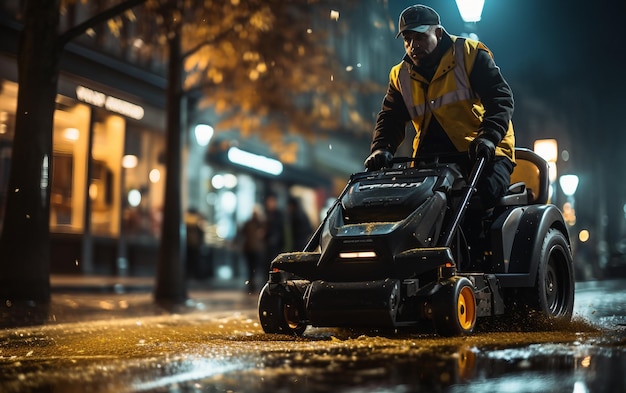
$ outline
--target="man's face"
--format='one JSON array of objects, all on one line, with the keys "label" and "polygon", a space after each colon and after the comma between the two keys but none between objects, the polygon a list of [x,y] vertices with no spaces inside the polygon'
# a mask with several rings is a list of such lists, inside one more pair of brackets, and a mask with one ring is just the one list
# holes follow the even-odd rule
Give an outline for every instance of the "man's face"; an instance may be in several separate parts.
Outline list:
[{"label": "man's face", "polygon": [[439,27],[433,26],[423,33],[412,31],[406,31],[402,33],[406,53],[410,57],[414,64],[419,65],[420,63],[427,62],[429,58],[433,55],[442,35],[442,29]]}]

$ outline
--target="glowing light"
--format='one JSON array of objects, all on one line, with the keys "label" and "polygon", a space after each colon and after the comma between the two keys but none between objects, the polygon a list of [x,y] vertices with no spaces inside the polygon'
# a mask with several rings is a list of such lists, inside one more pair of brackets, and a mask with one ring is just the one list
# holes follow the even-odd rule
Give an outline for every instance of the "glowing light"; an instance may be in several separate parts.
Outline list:
[{"label": "glowing light", "polygon": [[122,158],[122,167],[126,169],[131,169],[136,167],[138,163],[138,159],[137,156],[133,155],[124,155]]},{"label": "glowing light", "polygon": [[191,380],[201,380],[216,375],[225,374],[235,370],[244,368],[244,364],[229,362],[199,359],[195,359],[190,362],[187,361],[179,366],[179,370],[175,375],[162,377],[157,377],[149,381],[134,382],[131,388],[135,391],[145,391],[160,390],[160,388],[166,388],[170,386],[177,386]]},{"label": "glowing light", "polygon": [[591,362],[591,356],[587,356],[582,359],[581,364],[583,367],[588,368],[590,366]]},{"label": "glowing light", "polygon": [[103,107],[110,111],[118,113],[137,120],[141,120],[144,116],[145,112],[143,107],[120,99],[112,96],[108,96],[101,92],[93,90],[83,86],[77,86],[75,91],[78,100],[85,102],[98,107]]},{"label": "glowing light", "polygon": [[578,237],[581,242],[587,242],[590,238],[590,232],[586,229],[584,229],[579,232]]},{"label": "glowing light", "polygon": [[339,19],[340,15],[339,11],[335,10],[331,10],[330,13],[330,19],[336,21]]},{"label": "glowing light", "polygon": [[92,183],[93,184],[90,184],[88,191],[89,197],[90,195],[91,200],[96,200],[98,195],[98,187],[96,184]]},{"label": "glowing light", "polygon": [[47,153],[43,158],[41,170],[40,184],[42,196],[42,198],[45,198],[45,190],[47,189],[49,182],[49,159]]},{"label": "glowing light", "polygon": [[548,162],[556,162],[558,155],[558,147],[556,139],[544,139],[540,140],[536,140],[534,144],[534,151],[541,157]]},{"label": "glowing light", "polygon": [[68,128],[64,130],[64,135],[63,135],[66,140],[75,141],[77,141],[79,138],[80,133],[78,129],[74,128]]},{"label": "glowing light", "polygon": [[562,209],[563,217],[566,223],[571,226],[575,225],[576,221],[576,215],[575,210],[573,206],[570,202],[566,202],[565,204],[564,202]]},{"label": "glowing light", "polygon": [[480,21],[484,5],[485,0],[456,0],[456,3],[462,18],[464,22],[471,23]]},{"label": "glowing light", "polygon": [[214,188],[219,190],[220,189],[224,187],[225,183],[224,176],[220,174],[218,174],[212,177],[211,183],[213,187]]},{"label": "glowing light", "polygon": [[205,124],[197,124],[194,129],[194,133],[196,141],[199,146],[207,146],[214,133],[214,129],[212,126]]},{"label": "glowing light", "polygon": [[[585,382],[581,381],[576,381],[574,384],[573,393],[588,393],[589,391],[588,387],[586,386]],[[582,365],[584,366],[582,367],[588,367],[586,366]]]},{"label": "glowing light", "polygon": [[237,204],[237,200],[236,196],[233,192],[229,191],[224,191],[220,196],[220,207],[223,212],[227,214],[231,214],[235,212]]},{"label": "glowing light", "polygon": [[232,279],[233,275],[233,269],[229,266],[221,265],[217,270],[217,274],[218,278],[225,280],[227,280]]},{"label": "glowing light", "polygon": [[346,259],[363,258],[374,258],[376,257],[376,253],[372,251],[362,251],[360,252],[347,252],[341,253],[339,254],[340,258]]},{"label": "glowing light", "polygon": [[223,178],[224,180],[224,187],[231,189],[236,187],[238,183],[238,180],[236,176],[232,174],[225,174]]},{"label": "glowing light", "polygon": [[559,183],[561,187],[564,194],[568,196],[573,196],[576,191],[579,181],[578,176],[574,175],[562,175],[559,179]]},{"label": "glowing light", "polygon": [[160,181],[161,177],[161,174],[159,170],[155,168],[156,169],[152,169],[149,174],[149,179],[152,183],[156,183]]},{"label": "glowing light", "polygon": [[138,207],[141,202],[142,197],[140,191],[136,189],[133,189],[129,191],[127,199],[128,199],[128,202],[131,207]]},{"label": "glowing light", "polygon": [[231,147],[228,151],[228,159],[233,163],[237,164],[261,171],[273,175],[280,175],[283,171],[283,165],[280,161],[265,156],[259,155],[242,150],[236,147]]}]

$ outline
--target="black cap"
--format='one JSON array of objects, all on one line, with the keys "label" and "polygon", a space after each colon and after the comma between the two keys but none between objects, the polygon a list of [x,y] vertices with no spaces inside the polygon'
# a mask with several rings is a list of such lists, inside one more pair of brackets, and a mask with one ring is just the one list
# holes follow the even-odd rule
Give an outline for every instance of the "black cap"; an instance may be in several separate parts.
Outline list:
[{"label": "black cap", "polygon": [[429,27],[433,25],[440,25],[440,16],[435,10],[427,6],[421,5],[412,5],[401,12],[399,19],[399,31],[395,38],[400,36],[402,32],[409,30],[423,33],[426,32]]}]

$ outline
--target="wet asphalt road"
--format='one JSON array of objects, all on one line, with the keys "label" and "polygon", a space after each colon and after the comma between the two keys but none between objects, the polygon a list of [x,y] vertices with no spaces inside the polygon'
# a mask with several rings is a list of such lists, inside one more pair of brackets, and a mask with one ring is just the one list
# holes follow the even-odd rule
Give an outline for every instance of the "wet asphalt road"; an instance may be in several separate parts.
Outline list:
[{"label": "wet asphalt road", "polygon": [[147,294],[73,295],[55,295],[48,320],[41,326],[0,329],[0,392],[371,392],[624,392],[626,385],[626,281],[615,281],[579,283],[577,287],[574,320],[570,325],[547,329],[534,327],[531,321],[520,321],[513,325],[486,324],[470,337],[442,338],[430,332],[323,329],[309,328],[301,338],[264,334],[257,320],[255,298],[240,294],[220,292],[199,295],[186,309],[163,311],[150,304]]}]

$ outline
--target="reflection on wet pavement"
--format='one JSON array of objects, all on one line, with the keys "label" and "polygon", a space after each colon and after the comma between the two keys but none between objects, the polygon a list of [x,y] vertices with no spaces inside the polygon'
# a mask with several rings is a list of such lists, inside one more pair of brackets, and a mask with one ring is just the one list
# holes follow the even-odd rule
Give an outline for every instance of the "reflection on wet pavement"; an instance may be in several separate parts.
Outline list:
[{"label": "reflection on wet pavement", "polygon": [[[241,297],[196,301],[179,312],[138,308],[140,301],[135,297],[102,299],[102,303],[93,303],[95,311],[104,318],[95,322],[78,318],[77,322],[59,323],[69,315],[58,314],[57,321],[40,326],[0,330],[0,391],[6,392],[47,391],[80,392],[282,392],[404,392],[427,391],[472,392],[621,392],[626,383],[626,327],[622,325],[626,312],[626,286],[619,282],[608,286],[582,285],[577,292],[574,321],[570,324],[547,329],[533,328],[531,320],[486,324],[473,335],[465,337],[442,338],[429,331],[398,331],[308,328],[303,337],[264,334],[259,326],[253,299]],[[74,301],[81,310],[82,299],[65,298],[58,311],[69,312]],[[128,311],[127,307],[139,311],[135,317],[113,318],[117,312]]]}]

